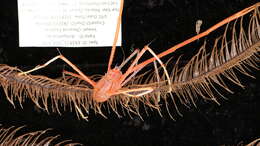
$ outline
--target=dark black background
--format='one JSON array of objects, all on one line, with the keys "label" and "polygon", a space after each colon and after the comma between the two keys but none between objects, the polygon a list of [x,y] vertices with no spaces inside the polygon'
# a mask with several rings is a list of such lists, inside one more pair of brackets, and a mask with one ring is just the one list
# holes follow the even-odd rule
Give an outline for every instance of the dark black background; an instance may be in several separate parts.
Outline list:
[{"label": "dark black background", "polygon": [[[259,137],[260,133],[259,125],[260,121],[260,109],[259,74],[255,69],[253,73],[258,79],[251,79],[241,75],[242,82],[245,86],[245,90],[231,84],[231,88],[235,91],[235,94],[226,94],[227,100],[220,99],[221,107],[211,102],[199,102],[196,108],[186,109],[182,110],[184,117],[176,116],[176,121],[171,120],[166,114],[162,118],[155,112],[150,112],[149,115],[143,115],[144,121],[137,117],[131,118],[127,116],[119,118],[114,114],[107,114],[108,118],[105,119],[99,115],[90,114],[89,122],[77,119],[75,113],[65,112],[61,116],[52,112],[50,115],[38,110],[28,100],[22,109],[18,106],[14,109],[12,105],[7,101],[4,94],[1,89],[0,106],[0,122],[5,126],[16,126],[27,125],[29,130],[37,130],[49,128],[53,128],[53,133],[59,134],[65,139],[71,139],[89,146],[106,145],[159,145],[163,146],[174,145],[236,145],[242,142],[247,143]],[[155,52],[160,52],[196,34],[195,29],[195,24],[198,19],[203,19],[202,30],[205,30],[222,19],[259,1],[256,0],[211,0],[207,1],[197,0],[126,0],[124,7],[122,27],[123,44],[122,48],[127,56],[131,53],[132,48],[141,48],[155,39],[151,45]],[[17,5],[16,0],[2,0],[0,10],[0,62],[12,66],[16,66],[22,69],[28,69],[43,63],[58,54],[55,48],[19,48],[18,30]],[[106,71],[109,52],[109,47],[102,48],[61,48],[61,52],[69,59],[80,67],[88,76],[97,73],[102,75]],[[59,77],[65,64],[59,61],[36,73],[52,77]],[[172,55],[177,56],[181,54],[185,55],[183,63],[198,50],[200,44],[205,39],[201,39],[200,41],[179,50]],[[122,50],[118,49],[114,64],[122,62]],[[212,40],[216,36],[212,35],[206,39]]]}]

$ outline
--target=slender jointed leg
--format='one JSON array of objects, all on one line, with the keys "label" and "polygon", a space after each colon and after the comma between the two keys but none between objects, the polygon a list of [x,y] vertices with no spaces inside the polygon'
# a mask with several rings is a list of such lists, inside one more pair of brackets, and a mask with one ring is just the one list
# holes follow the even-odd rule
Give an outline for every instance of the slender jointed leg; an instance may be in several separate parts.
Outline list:
[{"label": "slender jointed leg", "polygon": [[152,57],[156,59],[154,60],[157,60],[163,68],[167,77],[169,83],[171,82],[168,74],[165,67],[162,62],[159,58],[152,50],[152,48],[151,50],[147,44],[140,52],[132,63],[128,69],[124,74],[121,79],[121,81],[127,80],[125,79],[132,73],[143,68],[144,66],[141,68],[133,70],[136,66],[139,60],[147,50],[155,57]]},{"label": "slender jointed leg", "polygon": [[18,75],[22,75],[27,74],[34,71],[38,70],[45,67],[56,60],[59,59],[63,60],[65,62],[76,71],[79,75],[83,79],[93,86],[93,87],[97,84],[88,77],[78,68],[66,58],[62,55],[59,55],[55,57],[50,60],[44,64],[43,65],[39,65],[32,69],[31,70],[19,73]]},{"label": "slender jointed leg", "polygon": [[[124,65],[128,63],[135,55],[139,53],[139,49],[137,49],[125,60],[124,60],[118,68],[120,71],[124,66]],[[63,72],[64,74],[72,76],[78,78],[82,80],[85,80],[83,77],[78,74],[74,73],[64,70]],[[136,73],[132,73],[135,74],[139,71],[134,72]],[[122,87],[124,84],[123,82]],[[126,82],[125,80],[124,82]]]},{"label": "slender jointed leg", "polygon": [[123,68],[125,64],[129,62],[136,54],[139,54],[140,50],[138,49],[136,49],[127,59],[123,61],[119,67],[120,71],[122,67]]},{"label": "slender jointed leg", "polygon": [[[127,70],[122,76],[121,78],[121,82],[125,81],[128,76],[134,71],[131,70],[135,67],[133,66],[136,66],[139,60],[145,52],[147,49],[145,46],[137,55],[136,57],[130,66]],[[140,67],[139,71],[141,69]]]},{"label": "slender jointed leg", "polygon": [[[121,81],[123,82],[122,85],[122,86],[128,82],[139,70],[135,71],[132,75],[131,69],[137,64],[139,60],[145,52],[147,50],[154,56],[163,68],[167,78],[169,85],[171,85],[171,82],[171,81],[165,66],[155,53],[147,46],[145,46],[141,51],[141,52],[137,54],[137,56],[128,69],[124,75],[122,76]],[[137,97],[142,96],[149,93],[153,91],[155,89],[148,87],[150,88],[129,89],[125,91],[124,90],[120,90],[113,94],[124,94],[133,97]],[[169,91],[171,92],[171,86]],[[130,74],[127,73],[131,72]]]},{"label": "slender jointed leg", "polygon": [[[205,36],[206,36],[210,33],[222,26],[228,23],[241,17],[250,12],[260,5],[260,3],[256,4],[258,5],[254,5],[244,9],[225,19],[214,25],[205,31],[182,42],[172,47],[161,53],[157,55],[159,59],[160,58],[161,58],[171,53],[172,53],[178,49]],[[149,59],[148,59],[137,65],[133,68],[130,70],[132,71],[127,74],[131,74],[131,72],[133,72],[142,68],[148,64],[149,64],[156,60],[156,58],[154,57]]]},{"label": "slender jointed leg", "polygon": [[85,80],[82,76],[78,75],[78,74],[67,71],[64,70],[63,72],[64,74],[72,76],[78,78],[82,80]]},{"label": "slender jointed leg", "polygon": [[124,1],[125,0],[121,0],[119,14],[117,21],[117,23],[115,35],[112,48],[111,51],[110,57],[109,60],[107,73],[110,69],[111,71],[111,67],[113,60],[116,48],[116,45],[118,38],[120,27],[122,16]]},{"label": "slender jointed leg", "polygon": [[131,89],[123,90],[119,90],[119,91],[114,93],[113,95],[119,94],[123,94],[131,97],[136,97],[136,98],[147,94],[152,92],[154,89],[151,87],[146,87],[142,88]]},{"label": "slender jointed leg", "polygon": [[166,68],[162,61],[160,59],[149,46],[146,46],[148,51],[154,56],[161,66],[162,67],[167,78],[167,81],[169,85],[169,92],[173,91],[172,90],[172,84],[170,78],[170,77]]}]

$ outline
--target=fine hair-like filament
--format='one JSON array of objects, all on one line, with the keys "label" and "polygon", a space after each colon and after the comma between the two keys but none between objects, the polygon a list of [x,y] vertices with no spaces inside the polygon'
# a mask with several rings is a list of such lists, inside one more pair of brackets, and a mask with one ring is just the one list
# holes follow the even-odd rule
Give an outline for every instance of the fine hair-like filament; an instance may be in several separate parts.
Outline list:
[{"label": "fine hair-like filament", "polygon": [[0,145],[3,146],[26,146],[30,145],[45,146],[50,145],[61,146],[59,145],[68,146],[73,146],[80,145],[82,144],[70,142],[72,141],[70,140],[66,140],[62,141],[58,140],[59,135],[53,136],[48,136],[47,134],[50,130],[51,129],[37,131],[25,133],[23,132],[25,134],[20,134],[22,130],[26,126],[17,127],[11,126],[13,127],[5,128],[1,128],[0,131]]},{"label": "fine hair-like filament", "polygon": [[[17,68],[6,65],[0,65],[0,83],[4,90],[9,101],[15,106],[15,101],[19,102],[21,106],[23,102],[29,98],[40,108],[46,110],[47,112],[52,111],[61,114],[61,109],[66,110],[75,111],[79,117],[86,119],[90,109],[106,117],[102,110],[106,107],[108,111],[114,111],[119,117],[123,114],[129,114],[133,113],[140,116],[140,107],[143,106],[145,110],[150,109],[156,109],[160,114],[162,98],[165,102],[165,105],[171,117],[172,117],[168,107],[170,104],[168,98],[172,100],[177,112],[181,115],[178,109],[177,101],[188,107],[192,105],[196,106],[196,98],[201,97],[207,100],[212,100],[219,104],[217,99],[218,95],[223,97],[218,89],[220,87],[232,93],[231,89],[224,83],[228,80],[242,87],[243,87],[236,73],[239,72],[248,76],[253,77],[249,73],[251,68],[259,69],[260,31],[260,16],[259,7],[260,3],[256,3],[254,9],[248,14],[229,23],[225,27],[222,35],[215,40],[212,46],[205,42],[198,51],[185,66],[181,67],[175,66],[172,70],[169,81],[166,71],[162,71],[163,67],[157,67],[145,73],[137,75],[134,77],[120,89],[122,94],[117,94],[113,96],[106,102],[102,103],[98,103],[93,100],[92,95],[93,90],[88,83],[80,79],[70,76],[65,76],[58,79],[51,79],[44,76],[32,75],[28,74],[24,75],[18,75],[23,72]],[[167,64],[171,64],[172,60],[170,60],[165,64],[168,70]],[[96,80],[97,76],[93,76],[92,79]],[[176,64],[182,59],[179,57]],[[141,90],[132,90],[139,88]],[[137,97],[134,95],[143,95]],[[215,31],[222,31],[218,29]]]}]

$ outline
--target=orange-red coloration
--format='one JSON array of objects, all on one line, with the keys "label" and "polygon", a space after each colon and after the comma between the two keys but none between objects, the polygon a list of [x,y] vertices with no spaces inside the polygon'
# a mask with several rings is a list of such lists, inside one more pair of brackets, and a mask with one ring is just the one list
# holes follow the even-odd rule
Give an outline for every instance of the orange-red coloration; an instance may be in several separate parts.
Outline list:
[{"label": "orange-red coloration", "polygon": [[[135,76],[138,71],[142,69],[149,64],[169,54],[186,45],[207,35],[218,28],[250,12],[260,5],[260,3],[247,8],[221,21],[207,30],[180,43],[168,49],[153,57],[142,62],[139,62],[139,60],[147,50],[151,50],[149,46],[145,46],[142,50],[133,52],[130,56],[136,56],[129,67],[123,75],[119,68],[121,67],[112,69],[111,68],[115,54],[116,47],[116,43],[118,39],[118,36],[120,28],[121,20],[123,9],[124,0],[121,0],[120,8],[119,13],[120,11],[117,21],[117,25],[116,29],[112,48],[109,60],[107,72],[98,82],[92,80],[82,72],[72,63],[62,55],[57,56],[50,60],[48,62],[29,71],[20,74],[25,74],[37,70],[46,66],[57,59],[61,59],[71,66],[77,73],[65,72],[68,74],[86,81],[88,83],[93,87],[93,99],[97,102],[105,102],[110,98],[115,95],[122,94],[126,94],[126,91],[120,90],[129,80]],[[134,96],[138,97],[151,92],[154,89],[141,88],[143,89],[131,89],[131,91],[138,91],[138,92],[142,91],[144,92]],[[124,61],[127,62],[129,61]]]},{"label": "orange-red coloration", "polygon": [[94,100],[98,102],[103,102],[107,100],[116,92],[120,89],[121,89],[121,84],[120,80],[122,76],[122,72],[117,68],[113,68],[115,69],[109,70],[97,83],[95,87],[94,85],[93,98]]}]

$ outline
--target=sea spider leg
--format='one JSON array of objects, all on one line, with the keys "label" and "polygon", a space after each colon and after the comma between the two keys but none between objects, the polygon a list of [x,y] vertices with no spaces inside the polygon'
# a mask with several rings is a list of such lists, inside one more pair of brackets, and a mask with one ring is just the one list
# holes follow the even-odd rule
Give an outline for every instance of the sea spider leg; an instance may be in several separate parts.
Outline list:
[{"label": "sea spider leg", "polygon": [[221,21],[207,30],[185,41],[178,44],[163,52],[158,55],[155,55],[158,57],[153,57],[137,65],[136,65],[141,57],[145,52],[147,49],[148,51],[148,47],[144,47],[141,51],[128,69],[122,76],[119,81],[120,83],[126,80],[126,78],[134,72],[139,70],[141,69],[152,62],[171,53],[180,48],[198,39],[208,35],[210,33],[220,27],[242,16],[246,14],[255,9],[256,6],[251,6]]},{"label": "sea spider leg", "polygon": [[[153,55],[163,68],[167,78],[168,84],[171,85],[171,82],[170,78],[165,66],[156,54],[152,50],[148,45],[146,45],[137,56],[133,63],[132,64],[126,72],[122,77],[121,80],[130,80],[131,78],[133,76],[130,76],[130,78],[124,79],[128,76],[133,72],[131,71],[136,64],[137,64],[139,60],[145,52],[147,50]],[[171,90],[171,86],[170,87],[170,92]]]},{"label": "sea spider leg", "polygon": [[[214,25],[205,31],[180,43],[172,47],[161,53],[157,55],[159,59],[173,52],[182,47],[203,37],[208,35],[210,33],[222,26],[232,21],[237,19],[246,14],[250,12],[260,5],[260,3],[256,4],[258,5],[254,5],[244,9],[236,13],[225,19]],[[128,75],[135,71],[140,69],[141,68],[142,68],[156,60],[156,58],[154,57],[149,59],[148,59],[130,69],[128,73],[125,75]]]},{"label": "sea spider leg", "polygon": [[[111,95],[112,97],[112,95],[123,94],[133,97],[138,97],[144,95],[153,91],[153,89],[151,88],[145,87],[147,88],[131,89],[123,90],[119,90],[116,92],[112,92]],[[140,49],[136,49],[125,61],[123,61],[119,67],[116,68],[119,69],[119,70],[133,58],[136,54],[138,55],[140,51],[138,50]],[[68,75],[76,77],[83,80],[85,79],[81,76],[75,73],[74,73],[67,71],[63,71],[63,73]],[[124,81],[121,85],[122,86],[126,84],[129,80],[137,74],[139,70],[136,71],[132,74],[125,80]],[[139,92],[139,94],[132,95],[134,94],[128,94],[131,92]],[[141,92],[142,91],[144,92]]]},{"label": "sea spider leg", "polygon": [[83,80],[85,79],[81,76],[75,73],[74,73],[64,70],[63,72],[64,74],[72,76],[78,78],[82,80]]},{"label": "sea spider leg", "polygon": [[140,52],[140,50],[139,49],[135,49],[135,51],[125,60],[124,60],[118,68],[120,69],[124,67],[126,63],[130,61],[134,56]]},{"label": "sea spider leg", "polygon": [[133,73],[127,78],[125,79],[121,85],[123,86],[131,80],[129,79],[131,79],[142,69],[138,70]]},{"label": "sea spider leg", "polygon": [[[162,66],[162,62],[158,60],[159,58],[149,47],[147,44],[140,52],[135,59],[127,70],[123,75],[121,78],[121,81],[127,80],[125,79],[131,74],[137,70],[133,71],[133,70],[137,64],[140,59],[147,50],[149,50],[150,53],[155,57],[152,57],[156,59],[154,60],[157,60]],[[142,68],[141,66],[138,70],[142,69],[144,66]]]},{"label": "sea spider leg", "polygon": [[[147,94],[152,92],[154,89],[150,87],[145,87],[143,88],[130,89],[124,90],[119,90],[119,91],[114,93],[113,95],[120,94],[124,94],[131,97],[139,97]],[[137,94],[134,93],[134,92],[141,92]],[[129,93],[133,92],[132,94]]]},{"label": "sea spider leg", "polygon": [[[120,82],[123,82],[123,84],[127,83],[130,79],[134,77],[137,72],[136,71],[132,74],[131,75],[127,73],[127,72],[130,72],[133,67],[137,64],[139,60],[145,52],[147,50],[154,56],[163,68],[167,78],[169,85],[171,85],[171,81],[168,73],[165,66],[162,62],[152,50],[148,45],[142,49],[140,53],[137,54],[137,56],[130,66],[126,72],[125,74],[123,74]],[[116,92],[112,93],[112,95],[119,94],[124,94],[133,97],[139,97],[149,93],[153,91],[154,89],[150,87],[145,87],[147,88],[130,89],[129,89],[122,91],[123,90],[119,90]],[[171,86],[169,86],[170,90],[168,91],[171,91]],[[138,94],[134,94],[132,93],[138,92]],[[131,92],[132,94],[130,94]]]},{"label": "sea spider leg", "polygon": [[122,89],[122,86],[130,80],[139,70],[136,71],[131,74],[128,74],[131,76],[126,76],[123,80],[121,79],[123,75],[121,71],[120,70],[128,61],[136,55],[136,57],[130,66],[130,68],[137,64],[138,60],[142,55],[144,53],[143,49],[140,54],[139,50],[135,50],[120,66],[121,67],[116,67],[110,70],[98,81],[96,86],[94,87],[93,94],[93,98],[98,102],[104,102],[108,100],[112,96],[119,94],[123,94],[128,95],[128,93],[132,96],[138,97],[151,92],[155,89],[148,87],[144,88],[132,89]]},{"label": "sea spider leg", "polygon": [[[124,67],[124,65],[128,63],[135,55],[139,53],[139,49],[137,49],[125,60],[124,60],[118,68],[119,69],[121,70],[122,67]],[[84,78],[78,74],[74,73],[64,70],[63,73],[68,75],[76,77],[82,80],[84,80]],[[137,71],[134,73],[133,73],[134,75]],[[122,85],[123,87],[124,82]]]},{"label": "sea spider leg", "polygon": [[[131,59],[137,54],[138,55],[140,51],[141,50],[137,49],[122,63],[119,67],[120,70],[130,59]],[[137,74],[140,70],[135,71],[131,76],[129,76],[126,80],[125,79],[121,85],[124,86],[131,78]]]},{"label": "sea spider leg", "polygon": [[[114,55],[116,48],[116,43],[118,39],[118,36],[120,28],[122,14],[123,8],[123,0],[121,0],[119,16],[118,17],[115,35],[112,48],[111,51],[110,59],[109,60],[107,73],[100,79],[97,83],[93,81],[89,78],[84,75],[80,70],[75,69],[80,76],[77,75],[73,73],[65,72],[76,77],[80,77],[82,80],[82,78],[92,85],[94,90],[93,91],[93,99],[98,102],[103,102],[107,100],[110,97],[108,93],[110,91],[114,92],[115,91],[121,88],[121,86],[119,82],[118,83],[118,78],[120,78],[122,74],[120,70],[117,68],[111,69],[111,65],[114,57]],[[71,66],[74,64],[70,64]]]},{"label": "sea spider leg", "polygon": [[113,60],[116,48],[116,45],[118,38],[120,27],[122,16],[124,1],[125,0],[121,0],[119,14],[117,21],[116,31],[115,34],[113,44],[111,51],[110,57],[109,60],[107,72],[111,70],[111,67]]},{"label": "sea spider leg", "polygon": [[63,60],[65,62],[77,72],[82,78],[83,79],[94,87],[97,84],[88,77],[78,68],[66,58],[62,55],[59,55],[51,59],[44,64],[43,65],[39,65],[32,69],[24,72],[19,73],[18,75],[22,75],[27,74],[34,71],[38,70],[45,67],[56,60],[59,59]]},{"label": "sea spider leg", "polygon": [[149,46],[146,46],[148,50],[156,59],[160,64],[162,67],[165,73],[169,86],[169,92],[173,91],[172,90],[171,85],[172,84],[170,78],[170,77],[166,68],[162,61],[160,59]]},{"label": "sea spider leg", "polygon": [[[110,57],[109,59],[108,68],[107,72],[111,70],[111,67],[113,60],[116,48],[116,45],[118,38],[120,27],[122,16],[124,1],[125,0],[121,0],[119,12],[119,17],[118,15],[116,30],[114,38],[113,45],[111,51]],[[80,75],[70,72],[67,71],[63,71],[63,73],[79,78],[83,80],[86,80],[86,77],[83,76],[85,76],[78,68],[78,72],[75,68],[74,70],[76,70]],[[128,58],[128,60],[124,61],[119,67],[120,70],[128,61],[129,60],[138,52],[136,51],[134,51]],[[93,84],[92,84],[89,82],[93,87],[95,85]],[[71,64],[73,65],[72,62]],[[94,82],[93,80],[92,82]]]},{"label": "sea spider leg", "polygon": [[[121,80],[121,82],[125,81],[128,76],[133,72],[132,70],[133,68],[138,62],[141,57],[145,52],[147,49],[145,46],[140,52],[140,54],[139,52],[135,59],[127,70],[122,76],[120,80]],[[141,69],[140,67],[139,70]]]}]

